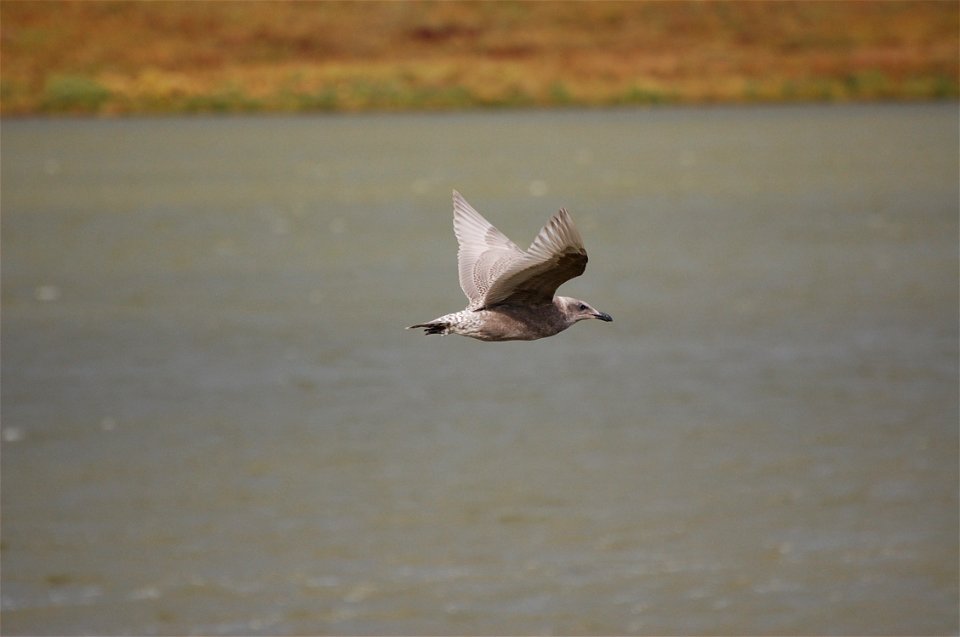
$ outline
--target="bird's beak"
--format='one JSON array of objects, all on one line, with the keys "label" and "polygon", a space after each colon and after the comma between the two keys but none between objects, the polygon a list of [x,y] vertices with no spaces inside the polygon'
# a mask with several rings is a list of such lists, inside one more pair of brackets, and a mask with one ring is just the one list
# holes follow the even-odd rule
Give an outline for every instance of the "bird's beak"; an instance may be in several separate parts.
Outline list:
[{"label": "bird's beak", "polygon": [[608,322],[612,322],[613,321],[612,317],[608,314],[604,312],[600,312],[594,315],[597,319]]}]

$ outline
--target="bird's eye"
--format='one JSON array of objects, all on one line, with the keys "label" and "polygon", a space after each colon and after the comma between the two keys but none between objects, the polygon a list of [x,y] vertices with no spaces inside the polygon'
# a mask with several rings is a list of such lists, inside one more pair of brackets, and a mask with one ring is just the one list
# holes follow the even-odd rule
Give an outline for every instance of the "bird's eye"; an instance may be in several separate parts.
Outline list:
[{"label": "bird's eye", "polygon": [[585,311],[588,309],[586,305],[582,303],[579,306],[579,310],[581,311]]}]

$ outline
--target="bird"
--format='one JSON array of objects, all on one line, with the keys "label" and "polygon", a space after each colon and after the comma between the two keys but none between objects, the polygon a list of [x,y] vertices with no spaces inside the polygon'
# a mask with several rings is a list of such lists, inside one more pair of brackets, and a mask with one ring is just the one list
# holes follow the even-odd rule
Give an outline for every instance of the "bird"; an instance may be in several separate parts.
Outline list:
[{"label": "bird", "polygon": [[562,208],[543,226],[527,250],[522,250],[471,206],[460,193],[453,190],[453,218],[455,235],[458,241],[458,265],[460,285],[469,302],[464,310],[447,314],[427,322],[411,325],[407,329],[423,328],[426,335],[456,334],[487,342],[524,340],[529,341],[556,335],[581,320],[594,319],[609,322],[613,320],[611,316],[578,299],[554,294],[563,283],[582,274],[585,270],[588,259],[582,238],[569,213]]}]

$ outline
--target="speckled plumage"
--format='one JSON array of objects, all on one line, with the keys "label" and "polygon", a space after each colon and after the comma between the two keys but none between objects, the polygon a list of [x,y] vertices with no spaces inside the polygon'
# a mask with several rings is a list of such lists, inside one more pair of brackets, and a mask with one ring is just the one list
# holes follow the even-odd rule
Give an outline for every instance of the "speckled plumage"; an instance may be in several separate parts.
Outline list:
[{"label": "speckled plumage", "polygon": [[581,237],[566,209],[559,210],[539,232],[528,250],[522,250],[473,209],[459,193],[454,190],[454,227],[459,246],[458,265],[461,287],[468,299],[468,308],[408,328],[424,328],[426,334],[457,334],[485,341],[534,340],[558,334],[578,321],[590,318],[611,321],[611,317],[576,299],[553,295],[562,283],[583,273],[588,259]]}]

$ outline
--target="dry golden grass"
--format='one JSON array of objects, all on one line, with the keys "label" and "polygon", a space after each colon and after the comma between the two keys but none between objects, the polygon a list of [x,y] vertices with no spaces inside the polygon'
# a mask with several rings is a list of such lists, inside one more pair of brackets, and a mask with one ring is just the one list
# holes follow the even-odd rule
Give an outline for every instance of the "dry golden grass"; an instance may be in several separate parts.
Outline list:
[{"label": "dry golden grass", "polygon": [[472,106],[603,105],[640,103],[944,98],[958,96],[958,2],[190,2],[32,2],[0,1],[0,104],[3,114],[280,111],[459,108]]}]

